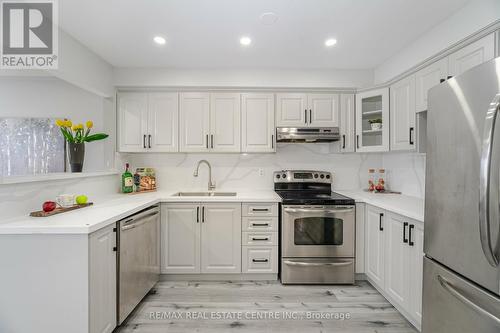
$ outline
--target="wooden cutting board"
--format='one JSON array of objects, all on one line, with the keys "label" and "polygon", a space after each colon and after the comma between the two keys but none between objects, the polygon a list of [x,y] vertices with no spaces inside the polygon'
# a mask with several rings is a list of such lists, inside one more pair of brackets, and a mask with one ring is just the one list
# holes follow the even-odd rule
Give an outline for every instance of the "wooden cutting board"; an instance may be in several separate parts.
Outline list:
[{"label": "wooden cutting board", "polygon": [[78,209],[87,207],[93,205],[93,204],[94,203],[90,202],[85,204],[80,204],[74,205],[70,207],[58,207],[52,211],[48,212],[42,211],[44,210],[40,211],[31,212],[29,216],[36,217],[46,217],[66,212]]}]

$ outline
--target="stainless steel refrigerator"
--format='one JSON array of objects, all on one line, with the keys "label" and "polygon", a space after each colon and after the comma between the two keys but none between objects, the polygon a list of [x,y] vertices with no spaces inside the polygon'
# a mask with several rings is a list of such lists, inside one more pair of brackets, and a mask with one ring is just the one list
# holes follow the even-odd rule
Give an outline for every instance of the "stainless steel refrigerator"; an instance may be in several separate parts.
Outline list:
[{"label": "stainless steel refrigerator", "polygon": [[499,198],[500,186],[500,57],[474,68],[431,89],[428,94],[426,180],[424,250],[427,255],[424,259],[423,304],[422,333],[470,332],[477,333],[500,333],[500,202]]}]

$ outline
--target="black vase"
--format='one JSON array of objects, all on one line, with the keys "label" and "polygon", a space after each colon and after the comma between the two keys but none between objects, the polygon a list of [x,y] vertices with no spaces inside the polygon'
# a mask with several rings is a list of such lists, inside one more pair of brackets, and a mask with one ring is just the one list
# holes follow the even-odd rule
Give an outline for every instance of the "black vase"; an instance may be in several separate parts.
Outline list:
[{"label": "black vase", "polygon": [[69,163],[71,168],[71,172],[82,172],[84,160],[85,150],[85,144],[83,143],[69,143],[68,141],[68,149]]}]

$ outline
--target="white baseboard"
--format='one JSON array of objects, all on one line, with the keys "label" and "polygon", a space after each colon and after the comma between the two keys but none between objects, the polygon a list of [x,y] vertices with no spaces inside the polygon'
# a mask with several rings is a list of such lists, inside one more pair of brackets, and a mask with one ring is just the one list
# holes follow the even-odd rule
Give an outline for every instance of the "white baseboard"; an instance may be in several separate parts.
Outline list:
[{"label": "white baseboard", "polygon": [[160,281],[278,281],[278,277],[277,274],[161,274],[160,277]]}]

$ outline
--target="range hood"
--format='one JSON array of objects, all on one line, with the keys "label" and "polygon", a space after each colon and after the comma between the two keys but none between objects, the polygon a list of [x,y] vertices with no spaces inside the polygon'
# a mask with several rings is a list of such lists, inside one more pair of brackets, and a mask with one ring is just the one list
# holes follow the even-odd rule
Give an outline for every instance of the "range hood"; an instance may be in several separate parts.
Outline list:
[{"label": "range hood", "polygon": [[325,142],[329,142],[338,141],[340,138],[339,129],[338,127],[320,128],[312,128],[308,127],[298,128],[290,128],[280,127],[276,129],[276,134],[277,142],[306,143]]}]

